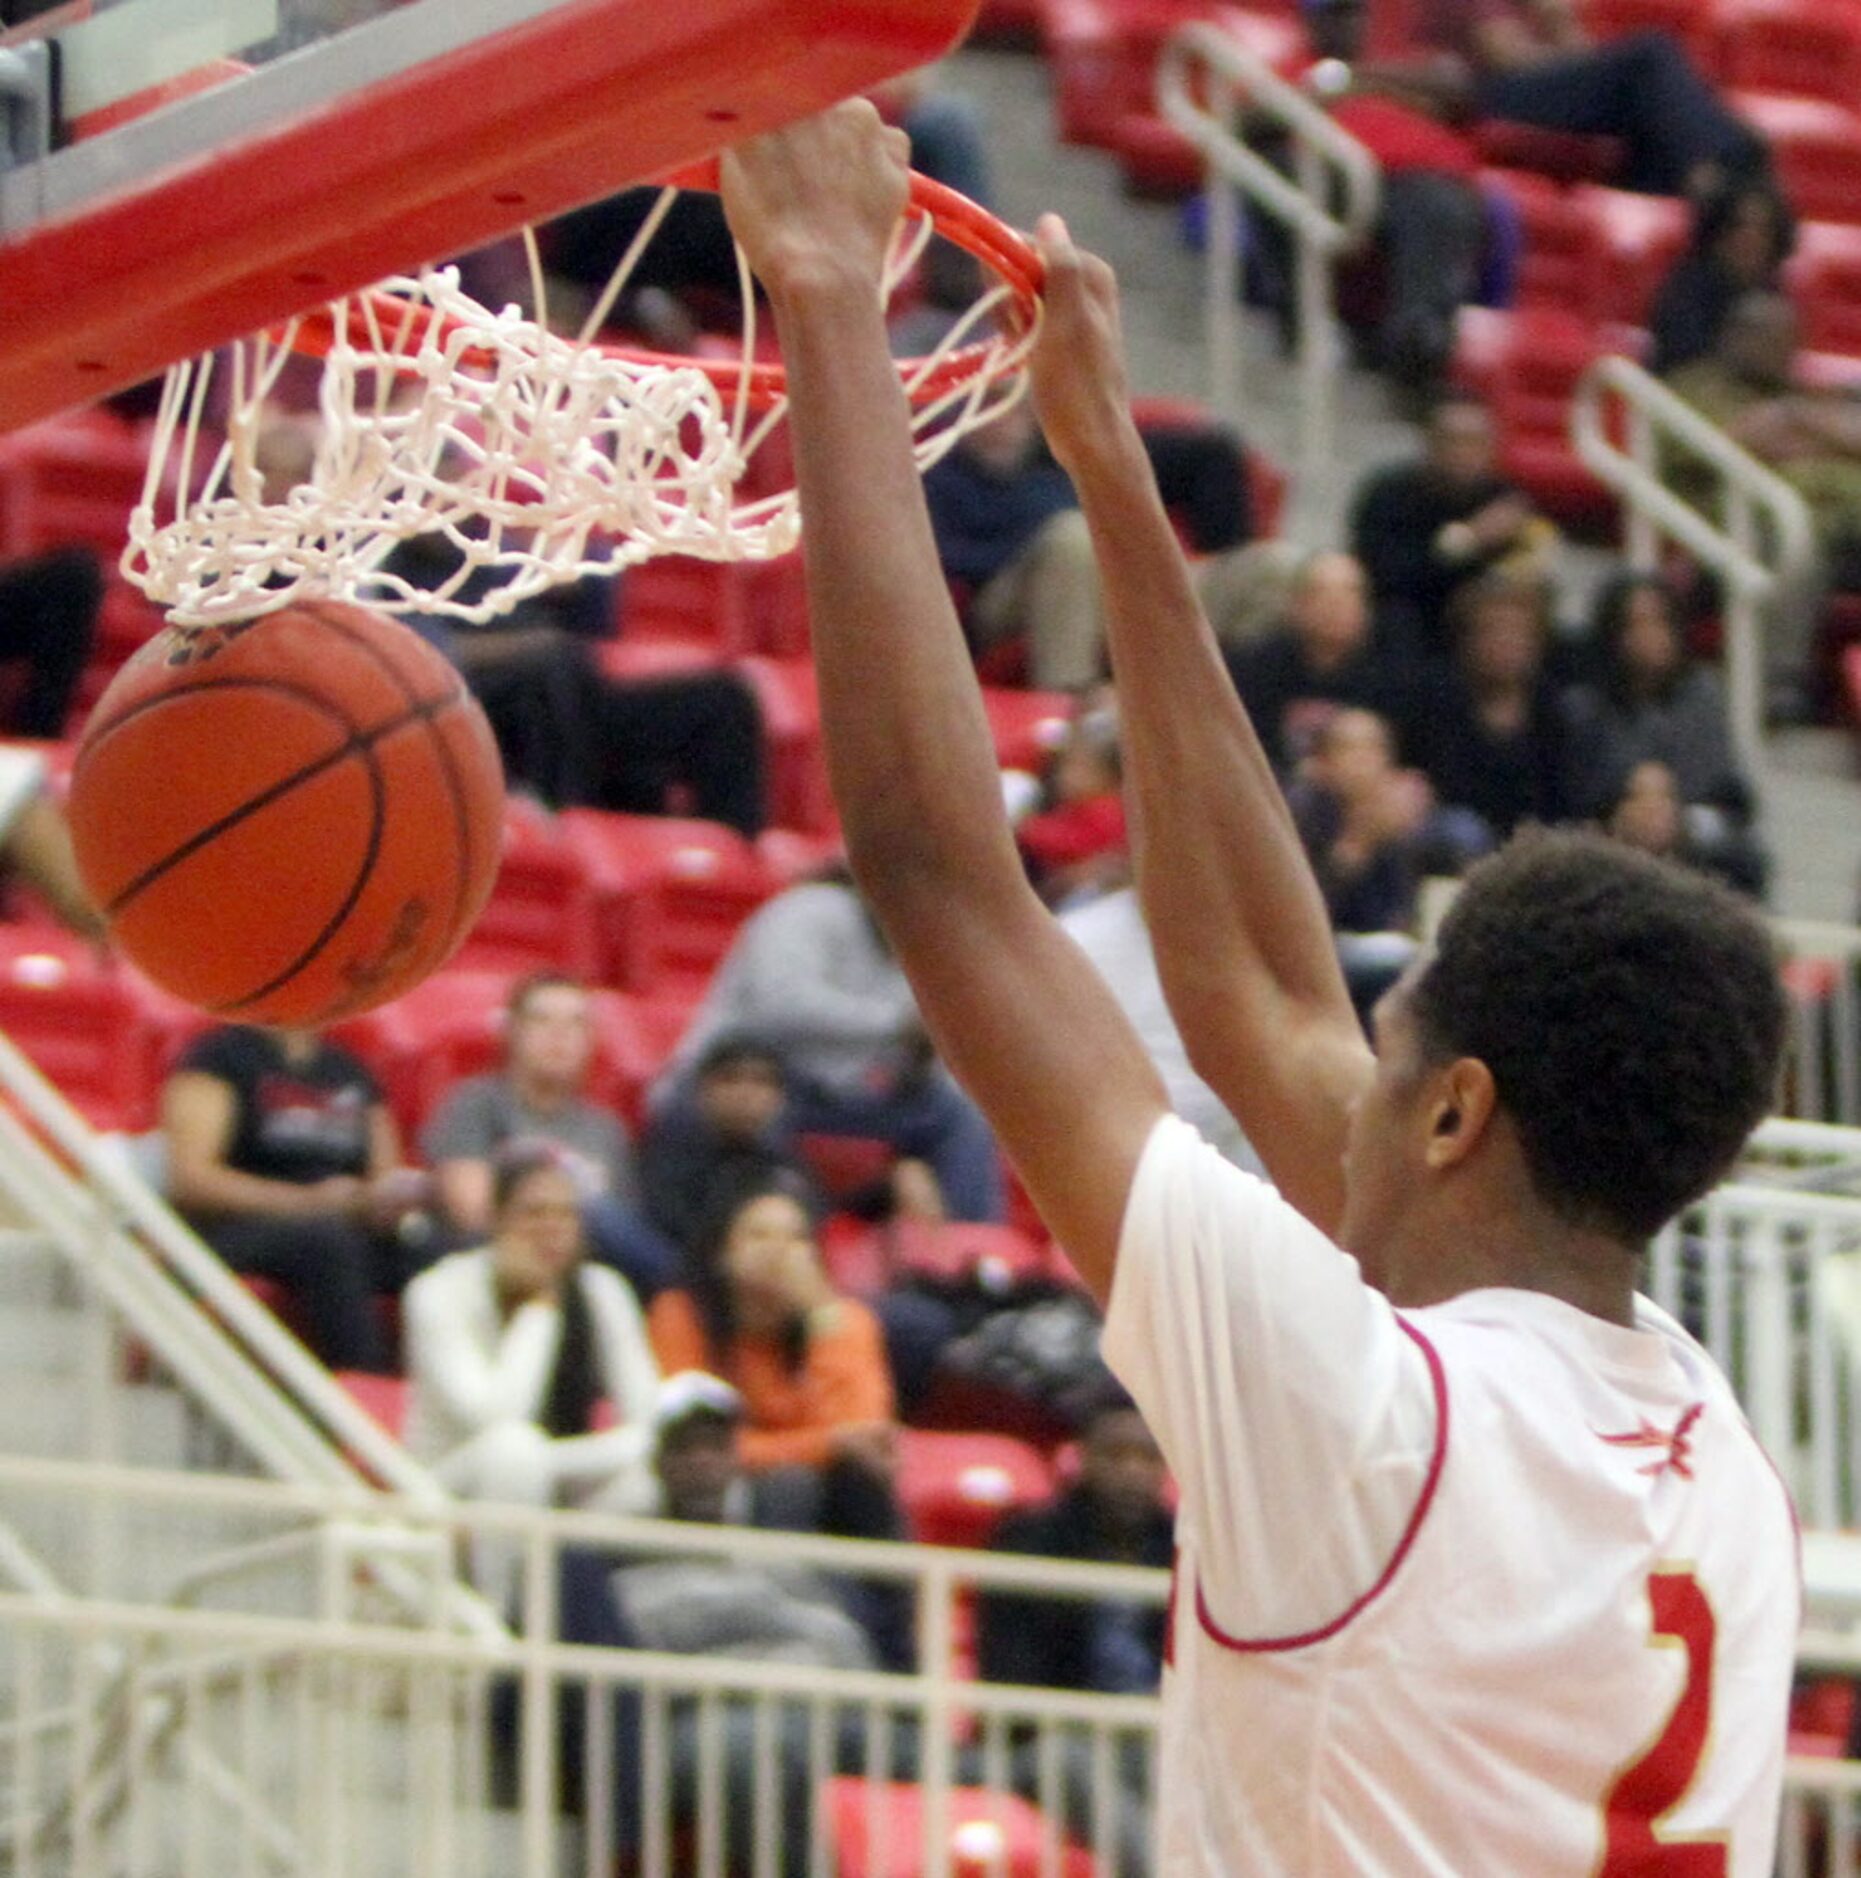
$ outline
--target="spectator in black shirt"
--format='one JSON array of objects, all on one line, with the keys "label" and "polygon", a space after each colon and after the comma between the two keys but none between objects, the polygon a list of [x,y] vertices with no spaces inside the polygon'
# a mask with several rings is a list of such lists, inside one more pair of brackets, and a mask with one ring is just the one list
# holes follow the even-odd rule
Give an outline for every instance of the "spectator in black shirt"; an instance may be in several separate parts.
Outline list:
[{"label": "spectator in black shirt", "polygon": [[1358,487],[1351,519],[1352,547],[1367,571],[1380,622],[1415,636],[1431,655],[1449,651],[1446,612],[1457,591],[1496,565],[1539,565],[1557,539],[1554,529],[1523,491],[1499,473],[1493,419],[1480,399],[1456,394],[1437,402],[1428,421],[1424,456],[1374,472]]},{"label": "spectator in black shirt", "polygon": [[1456,660],[1427,717],[1422,763],[1442,802],[1475,812],[1502,842],[1524,822],[1551,824],[1574,818],[1582,808],[1570,795],[1570,778],[1584,773],[1584,758],[1572,745],[1572,730],[1546,666],[1548,627],[1544,587],[1493,573],[1463,591],[1452,608],[1456,630]]},{"label": "spectator in black shirt", "polygon": [[88,658],[103,594],[103,582],[94,556],[85,549],[67,547],[0,565],[0,665],[23,660],[27,679],[4,728],[14,736],[55,741],[62,736],[74,692]]},{"label": "spectator in black shirt", "polygon": [[691,1099],[667,1103],[654,1114],[640,1143],[638,1174],[643,1205],[651,1223],[689,1257],[701,1246],[722,1192],[732,1191],[732,1184],[784,1172],[810,1187],[812,1183],[795,1155],[785,1120],[787,1093],[784,1065],[777,1050],[740,1032],[724,1032],[705,1048],[696,1065]]},{"label": "spectator in black shirt", "polygon": [[[1153,1437],[1130,1401],[1114,1397],[1091,1418],[1083,1436],[1078,1481],[1048,1506],[1004,1520],[991,1544],[998,1551],[1080,1561],[1168,1567],[1173,1559],[1173,1518],[1165,1500],[1166,1466]],[[1167,1620],[1163,1605],[1053,1598],[990,1590],[978,1604],[978,1670],[986,1681],[1115,1694],[1152,1693],[1160,1681]],[[1148,1785],[1140,1742],[1114,1740],[1110,1745],[1117,1792],[1112,1797],[1114,1878],[1133,1878],[1150,1870]],[[1094,1815],[1095,1757],[1091,1736],[1080,1731],[1062,1734],[1060,1760],[1063,1813],[1069,1833],[1089,1839]],[[1015,1743],[1011,1776],[1018,1791],[1039,1796],[1042,1755],[1031,1733]]]},{"label": "spectator in black shirt", "polygon": [[1230,674],[1272,763],[1284,775],[1311,751],[1316,734],[1338,709],[1349,706],[1373,710],[1396,728],[1398,745],[1406,745],[1409,723],[1408,686],[1398,661],[1378,644],[1370,613],[1364,569],[1349,553],[1325,552],[1313,555],[1301,569],[1292,587],[1285,627],[1227,652]]},{"label": "spectator in black shirt", "polygon": [[376,1292],[397,1289],[403,1275],[395,1227],[426,1196],[426,1178],[402,1166],[398,1135],[376,1079],[358,1059],[310,1031],[225,1027],[203,1035],[187,1050],[162,1091],[170,1199],[234,1271],[276,1279],[288,1287],[305,1321],[310,1347],[329,1367],[386,1371],[390,1356],[371,1302]]}]

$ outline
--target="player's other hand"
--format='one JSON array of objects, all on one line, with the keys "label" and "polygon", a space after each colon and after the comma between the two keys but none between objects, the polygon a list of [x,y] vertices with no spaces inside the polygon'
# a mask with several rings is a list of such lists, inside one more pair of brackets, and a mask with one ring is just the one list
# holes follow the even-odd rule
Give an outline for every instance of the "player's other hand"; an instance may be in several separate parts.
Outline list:
[{"label": "player's other hand", "polygon": [[889,246],[907,200],[909,143],[902,132],[887,127],[871,103],[855,98],[814,117],[748,141],[725,153],[721,166],[722,196],[729,225],[773,300],[808,286],[869,282],[877,292]]},{"label": "player's other hand", "polygon": [[1043,323],[1029,366],[1035,407],[1050,448],[1062,466],[1076,474],[1098,456],[1126,445],[1133,432],[1117,287],[1113,271],[1103,260],[1075,246],[1062,219],[1049,213],[1036,224],[1035,241],[1046,267]]}]

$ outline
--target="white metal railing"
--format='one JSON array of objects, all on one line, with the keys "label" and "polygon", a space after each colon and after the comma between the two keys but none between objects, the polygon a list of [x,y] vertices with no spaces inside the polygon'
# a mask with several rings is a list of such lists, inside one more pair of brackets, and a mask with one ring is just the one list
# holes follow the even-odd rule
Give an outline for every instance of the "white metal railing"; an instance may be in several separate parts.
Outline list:
[{"label": "white metal railing", "polygon": [[[1300,458],[1308,485],[1332,453],[1340,359],[1334,306],[1333,263],[1368,237],[1380,208],[1381,170],[1375,158],[1307,93],[1281,76],[1260,55],[1205,21],[1180,26],[1163,47],[1156,79],[1159,108],[1167,120],[1196,146],[1206,165],[1205,313],[1213,402],[1226,417],[1238,413],[1241,393],[1240,224],[1237,194],[1287,228],[1295,250],[1294,308],[1299,386]],[[1290,176],[1246,142],[1248,121],[1268,121],[1289,140]]]},{"label": "white metal railing", "polygon": [[[1622,498],[1627,512],[1629,560],[1636,568],[1654,569],[1661,540],[1675,541],[1723,583],[1727,683],[1734,733],[1742,758],[1753,775],[1762,775],[1764,691],[1763,624],[1778,595],[1808,578],[1816,549],[1808,508],[1795,490],[1655,377],[1627,358],[1612,356],[1595,361],[1580,383],[1570,411],[1572,442],[1585,465]],[[1680,498],[1663,479],[1663,460],[1676,447],[1714,472],[1718,519]],[[1611,435],[1612,412],[1621,410],[1624,442]]]},{"label": "white metal railing", "polygon": [[[884,1781],[840,1797],[840,1830],[869,1836],[872,1870],[891,1870],[911,1843],[926,1874],[997,1869],[988,1850],[1008,1830],[1042,1835],[1041,1870],[1063,1871],[1062,1832],[1096,1844],[1098,1878],[1117,1878],[1148,1805],[1155,1700],[983,1687],[959,1677],[958,1622],[979,1587],[1047,1597],[1107,1597],[1161,1607],[1166,1573],[1009,1556],[476,1505],[447,1507],[381,1496],[369,1518],[413,1541],[500,1537],[522,1556],[519,1634],[487,1637],[237,1609],[0,1597],[0,1797],[0,1867],[73,1854],[76,1871],[138,1869],[131,1852],[158,1844],[196,1849],[159,1869],[268,1871],[517,1870],[536,1878],[564,1869],[613,1870],[615,1778],[587,1778],[568,1845],[557,1813],[564,1778],[624,1764],[643,1874],[668,1871],[675,1846],[694,1838],[700,1872],[722,1872],[731,1834],[754,1816],[755,1872],[825,1871],[829,1822],[808,1812],[827,1778],[875,1764],[910,1782],[919,1813],[900,1813]],[[557,1643],[559,1565],[571,1546],[636,1561],[716,1559],[901,1584],[916,1600],[919,1672],[901,1675],[599,1650]],[[179,1520],[236,1512],[253,1523],[252,1551],[357,1512],[326,1489],[228,1477],[0,1459],[0,1490],[9,1500],[121,1498]],[[787,1835],[761,1816],[773,1798]]]},{"label": "white metal railing", "polygon": [[[235,1440],[241,1451],[277,1477],[366,1493],[380,1483],[411,1499],[447,1504],[451,1496],[385,1432],[139,1177],[110,1154],[89,1126],[9,1039],[0,1038],[0,1187],[0,1199],[33,1226],[46,1253],[62,1261],[81,1293],[102,1306],[101,1345],[75,1413],[90,1418],[92,1458],[116,1458],[124,1431],[116,1423],[116,1388],[125,1331],[183,1386],[190,1403]],[[497,1629],[497,1619],[468,1588],[455,1584],[441,1596],[454,1621],[480,1631]],[[400,1575],[398,1562],[387,1560],[384,1582]],[[418,1596],[431,1598],[431,1586],[416,1585]]]},{"label": "white metal railing", "polygon": [[1806,1527],[1839,1528],[1861,1523],[1861,1198],[1732,1183],[1713,1192],[1662,1233],[1651,1248],[1646,1287],[1653,1299],[1689,1326],[1728,1375],[1759,1437],[1789,1480]]}]

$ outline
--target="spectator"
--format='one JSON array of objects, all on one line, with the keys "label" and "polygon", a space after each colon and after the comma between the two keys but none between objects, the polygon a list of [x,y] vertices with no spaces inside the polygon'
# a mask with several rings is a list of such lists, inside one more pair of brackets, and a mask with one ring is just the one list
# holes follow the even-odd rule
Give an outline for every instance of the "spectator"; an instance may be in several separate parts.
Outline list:
[{"label": "spectator", "polygon": [[1275,768],[1287,774],[1309,750],[1318,729],[1341,707],[1354,706],[1376,711],[1396,727],[1399,743],[1408,737],[1408,688],[1397,662],[1376,642],[1363,567],[1352,555],[1323,551],[1308,558],[1293,585],[1286,626],[1227,653],[1230,674]]},{"label": "spectator", "polygon": [[[1166,1463],[1140,1415],[1126,1400],[1100,1408],[1084,1430],[1078,1480],[1049,1506],[1004,1519],[991,1544],[995,1551],[1076,1561],[1166,1567],[1173,1562],[1173,1520],[1165,1499]],[[1055,1598],[986,1590],[978,1600],[978,1668],[984,1681],[1110,1694],[1150,1694],[1160,1685],[1167,1613],[1162,1605]],[[1142,1742],[1130,1737],[1110,1744],[1115,1790],[1110,1797],[1115,1878],[1135,1878],[1150,1871],[1149,1779]],[[1066,1729],[1059,1736],[1062,1816],[1070,1835],[1091,1841],[1099,1788],[1093,1737],[1086,1728]],[[1037,1799],[1043,1791],[1039,1738],[1029,1729],[1014,1741],[1011,1779],[1018,1790]]]},{"label": "spectator", "polygon": [[741,1393],[745,1410],[738,1451],[751,1473],[802,1468],[796,1491],[818,1490],[830,1529],[868,1537],[895,1537],[898,1527],[892,1488],[895,1442],[894,1399],[877,1318],[863,1304],[835,1293],[822,1268],[805,1199],[792,1182],[780,1176],[750,1182],[720,1194],[705,1243],[687,1268],[686,1288],[663,1291],[649,1308],[648,1323],[660,1367],[668,1374],[691,1368],[722,1377]]},{"label": "spectator", "polygon": [[[546,1143],[514,1141],[498,1149],[490,1169],[492,1230],[488,1245],[446,1257],[409,1283],[404,1302],[411,1396],[406,1442],[450,1490],[465,1497],[540,1506],[570,1504],[618,1512],[647,1512],[658,1504],[649,1464],[658,1376],[636,1300],[613,1272],[584,1262],[578,1183],[566,1153]],[[517,1547],[507,1538],[480,1541],[474,1572],[481,1589],[502,1610],[515,1584]],[[609,1404],[615,1421],[596,1429],[597,1407]]]},{"label": "spectator", "polygon": [[1289,804],[1326,902],[1334,930],[1343,935],[1415,931],[1419,883],[1427,875],[1456,875],[1492,845],[1489,831],[1468,811],[1438,808],[1425,776],[1398,768],[1390,728],[1372,712],[1349,708],[1335,715],[1323,730],[1301,773],[1288,788]]},{"label": "spectator", "polygon": [[794,886],[760,908],[740,931],[655,1096],[658,1110],[690,1103],[691,1070],[713,1038],[725,1033],[753,1034],[781,1050],[788,1072],[788,1126],[797,1134],[816,1132],[882,1140],[902,1156],[929,1165],[951,1218],[999,1221],[1003,1205],[1000,1161],[994,1140],[980,1114],[934,1058],[904,976],[849,877],[841,874]]},{"label": "spectator", "polygon": [[1753,289],[1778,289],[1782,270],[1796,243],[1796,224],[1788,206],[1768,177],[1733,181],[1714,190],[1695,206],[1690,244],[1662,284],[1651,312],[1652,354],[1649,368],[1662,377],[1715,351],[1727,316],[1738,299]]},{"label": "spectator", "polygon": [[444,1099],[421,1131],[421,1151],[434,1174],[444,1221],[453,1231],[475,1240],[491,1228],[493,1216],[493,1157],[501,1146],[516,1138],[546,1142],[561,1151],[581,1193],[584,1224],[595,1256],[621,1273],[644,1300],[675,1278],[678,1256],[635,1206],[631,1142],[616,1115],[583,1095],[594,1059],[595,1037],[591,996],[577,979],[547,970],[522,978],[512,988],[506,1008],[503,1068],[461,1081]]},{"label": "spectator", "polygon": [[[561,1555],[558,1635],[563,1643],[797,1664],[828,1670],[871,1670],[882,1661],[841,1581],[812,1568],[729,1560],[714,1552],[615,1559],[577,1547]],[[665,1710],[664,1775],[653,1790],[646,1790],[639,1698],[625,1691],[613,1697],[615,1768],[594,1785],[614,1800],[617,1844],[629,1869],[647,1835],[646,1820],[662,1821],[674,1840],[696,1825],[707,1789],[721,1795],[722,1868],[748,1871],[762,1825],[757,1770],[764,1752],[772,1754],[776,1808],[773,1870],[783,1878],[806,1878],[816,1834],[816,1797],[824,1775],[864,1768],[867,1714],[836,1707],[821,1737],[822,1762],[816,1765],[812,1703],[780,1701],[759,1723],[756,1703],[723,1698],[708,1720],[694,1698],[673,1698]],[[690,1524],[783,1530],[820,1530],[777,1493],[778,1481],[745,1474],[735,1449],[742,1399],[726,1383],[698,1371],[667,1378],[660,1395],[655,1465],[667,1517]],[[560,1718],[563,1761],[575,1786],[586,1787],[587,1703],[565,1697]],[[908,1727],[894,1729],[892,1774],[909,1776],[913,1751]]]},{"label": "spectator", "polygon": [[[1819,391],[1804,387],[1796,374],[1801,324],[1791,300],[1779,293],[1756,291],[1741,296],[1733,306],[1714,352],[1674,373],[1671,388],[1794,487],[1810,507],[1818,538],[1837,586],[1861,591],[1861,397],[1851,390]],[[1668,479],[1690,500],[1700,501],[1705,485],[1684,458],[1673,465]]]},{"label": "spectator", "polygon": [[26,683],[10,712],[6,732],[17,737],[53,741],[62,737],[76,686],[88,659],[103,595],[103,583],[94,555],[82,548],[62,548],[0,565],[0,664],[26,663]]},{"label": "spectator", "polygon": [[1727,845],[1710,852],[1693,837],[1677,777],[1666,764],[1653,759],[1637,762],[1619,776],[1604,800],[1600,822],[1611,837],[1656,856],[1711,873],[1733,888],[1760,897],[1763,871],[1754,862],[1751,849]]},{"label": "spectator", "polygon": [[[526,600],[486,624],[423,618],[417,628],[453,660],[489,718],[511,778],[553,808],[581,805],[649,815],[668,812],[669,791],[684,791],[688,812],[728,824],[752,839],[764,826],[761,714],[747,683],[730,671],[704,671],[622,682],[605,677],[594,660],[592,645],[613,632],[615,581],[591,575]],[[435,589],[453,580],[463,562],[458,546],[439,534],[404,541],[388,559],[383,572],[415,589]],[[501,583],[497,569],[479,569],[458,586],[456,597],[468,603],[483,598]]]},{"label": "spectator", "polygon": [[1351,515],[1351,544],[1367,573],[1379,620],[1414,637],[1428,654],[1441,655],[1449,650],[1447,611],[1457,592],[1494,566],[1525,573],[1540,572],[1558,537],[1527,494],[1499,472],[1493,419],[1480,399],[1453,393],[1437,402],[1428,420],[1424,455],[1373,473],[1358,488]]},{"label": "spectator", "polygon": [[783,1174],[807,1187],[809,1177],[795,1155],[787,1122],[788,1099],[785,1069],[779,1052],[751,1035],[725,1031],[708,1044],[695,1064],[690,1101],[667,1105],[650,1118],[639,1147],[639,1178],[642,1201],[649,1222],[688,1258],[696,1253],[719,1192],[747,1180]]},{"label": "spectator", "polygon": [[[1759,291],[1743,294],[1732,307],[1713,352],[1677,370],[1669,381],[1673,389],[1753,456],[1774,470],[1807,504],[1817,544],[1818,565],[1774,601],[1766,641],[1767,674],[1780,701],[1807,703],[1810,689],[1811,650],[1826,590],[1861,591],[1861,398],[1852,391],[1817,391],[1802,385],[1796,372],[1801,327],[1793,304],[1781,294]],[[1716,519],[1717,476],[1677,445],[1669,451],[1662,474],[1675,492]]]},{"label": "spectator", "polygon": [[1700,195],[1728,177],[1761,174],[1768,166],[1768,154],[1760,138],[1731,112],[1672,35],[1650,29],[1597,45],[1585,33],[1572,0],[1420,0],[1415,21],[1417,43],[1461,58],[1472,74],[1474,105],[1479,115],[1567,133],[1614,136],[1627,146],[1622,186],[1647,193]]},{"label": "spectator", "polygon": [[[1478,185],[1480,155],[1470,140],[1444,121],[1449,101],[1439,75],[1417,63],[1363,62],[1369,15],[1367,0],[1305,0],[1304,15],[1310,51],[1297,74],[1337,123],[1366,147],[1382,168],[1382,192],[1373,242],[1385,265],[1384,307],[1376,339],[1377,362],[1403,387],[1423,396],[1440,386],[1451,354],[1458,308],[1474,299],[1487,232],[1487,205]],[[1284,225],[1264,216],[1256,227],[1289,303],[1293,252]]]},{"label": "spectator", "polygon": [[234,1272],[277,1280],[287,1287],[304,1320],[310,1349],[331,1368],[386,1372],[390,1367],[388,1344],[372,1304],[377,1293],[399,1289],[405,1254],[394,1229],[425,1197],[425,1180],[402,1166],[396,1129],[375,1077],[357,1058],[313,1032],[233,1026],[207,1032],[186,1050],[162,1091],[161,1116],[166,1143],[169,1198]]},{"label": "spectator", "polygon": [[1084,709],[1075,715],[1053,763],[1046,805],[1023,818],[1016,827],[1016,840],[1034,878],[1046,898],[1057,903],[1076,893],[1090,894],[1103,879],[1124,878],[1127,837],[1115,704]]},{"label": "spectator", "polygon": [[1427,718],[1423,766],[1441,802],[1474,812],[1501,842],[1525,821],[1549,824],[1569,819],[1580,811],[1569,792],[1569,778],[1582,773],[1585,762],[1546,670],[1546,594],[1542,586],[1492,572],[1462,591],[1453,608],[1457,630],[1455,662]]},{"label": "spectator", "polygon": [[1098,581],[1088,534],[1070,482],[1047,453],[1029,400],[1022,399],[967,436],[924,475],[925,491],[943,573],[964,594],[963,619],[973,647],[982,652],[1010,639],[1026,638],[1031,683],[1046,689],[1083,689],[1102,674],[1102,630]]},{"label": "spectator", "polygon": [[1722,688],[1715,673],[1688,658],[1670,586],[1659,575],[1627,573],[1608,583],[1597,602],[1593,635],[1600,666],[1597,683],[1572,688],[1564,704],[1578,730],[1577,748],[1591,755],[1588,773],[1571,779],[1572,794],[1587,811],[1606,818],[1608,793],[1620,789],[1641,764],[1656,763],[1668,773],[1679,793],[1688,842],[1704,862],[1747,892],[1762,894],[1766,859],[1749,832],[1755,797],[1738,761]]}]

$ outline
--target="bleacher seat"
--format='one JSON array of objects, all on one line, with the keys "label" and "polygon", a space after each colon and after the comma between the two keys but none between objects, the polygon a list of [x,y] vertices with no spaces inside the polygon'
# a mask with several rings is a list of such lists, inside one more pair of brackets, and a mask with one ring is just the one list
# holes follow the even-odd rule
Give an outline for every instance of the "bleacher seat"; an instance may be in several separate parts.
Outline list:
[{"label": "bleacher seat", "polygon": [[404,1377],[381,1375],[360,1371],[337,1371],[334,1378],[357,1403],[396,1441],[403,1439],[412,1386]]},{"label": "bleacher seat", "polygon": [[967,1547],[984,1545],[1004,1514],[1042,1504],[1054,1492],[1053,1470],[1037,1449],[1007,1434],[963,1433],[907,1428],[899,1431],[897,1494],[912,1537],[923,1543]]},{"label": "bleacher seat", "polygon": [[1861,13],[1832,0],[1721,0],[1715,14],[1718,26],[1718,74],[1723,83],[1741,90],[1824,100],[1851,109],[1861,95]]},{"label": "bleacher seat", "polygon": [[149,453],[147,434],[100,408],[53,420],[0,438],[0,558],[13,558],[72,543],[92,547],[111,568],[124,547],[130,513],[141,500]]},{"label": "bleacher seat", "polygon": [[[863,1778],[836,1775],[826,1783],[825,1793],[837,1878],[923,1878],[927,1870],[923,1849],[923,1794],[914,1783],[889,1783],[875,1793]],[[952,1878],[1045,1878],[1056,1869],[1044,1860],[1041,1847],[1048,1828],[1042,1814],[1027,1800],[982,1789],[958,1787],[950,1792],[949,1872]],[[1063,1843],[1057,1865],[1058,1878],[1097,1878],[1098,1866],[1089,1850]]]},{"label": "bleacher seat", "polygon": [[1039,776],[1050,758],[1064,740],[1071,716],[1072,702],[1068,694],[985,686],[981,689],[997,761],[1001,768],[1022,770]]},{"label": "bleacher seat", "polygon": [[1511,314],[1469,307],[1462,310],[1454,368],[1456,380],[1487,400],[1499,432],[1500,471],[1523,486],[1549,514],[1571,526],[1593,529],[1605,526],[1614,516],[1613,498],[1580,461],[1569,439],[1569,406],[1577,383],[1594,359],[1630,344],[1630,335],[1552,309],[1530,308]]},{"label": "bleacher seat", "polygon": [[811,661],[755,655],[740,660],[735,667],[755,690],[763,721],[766,792],[770,821],[778,826],[821,832],[834,826],[834,812],[827,781],[821,731],[818,685]]},{"label": "bleacher seat", "polygon": [[1861,222],[1861,114],[1826,100],[1741,92],[1732,99],[1739,111],[1769,140],[1783,189],[1800,219],[1853,225]]},{"label": "bleacher seat", "polygon": [[1712,8],[1698,0],[1579,0],[1583,26],[1596,39],[1612,39],[1650,30],[1665,32],[1681,40],[1702,71],[1715,71],[1718,48]]},{"label": "bleacher seat", "polygon": [[503,824],[503,854],[491,895],[454,962],[473,969],[516,971],[550,968],[592,978],[598,966],[592,893],[579,858],[564,842],[550,815],[533,804],[514,798],[507,801]]},{"label": "bleacher seat", "polygon": [[1797,249],[1785,276],[1791,293],[1802,314],[1804,343],[1811,349],[1861,358],[1861,226],[1811,222],[1801,226]]},{"label": "bleacher seat", "polygon": [[578,861],[592,893],[596,944],[596,974],[602,983],[635,992],[677,985],[697,996],[744,921],[777,887],[755,848],[735,831],[711,822],[675,818],[628,816],[578,808],[558,817],[562,840]]},{"label": "bleacher seat", "polygon": [[43,929],[0,928],[0,1030],[54,1083],[69,1102],[98,1129],[140,1131],[154,1124],[159,1091],[161,1038],[137,990],[125,976],[61,934]]},{"label": "bleacher seat", "polygon": [[1646,325],[1660,287],[1687,245],[1691,228],[1688,207],[1681,199],[1640,194],[1591,184],[1578,186],[1572,193],[1594,230],[1601,263],[1588,310],[1593,318],[1639,328]]},{"label": "bleacher seat", "polygon": [[1481,179],[1489,186],[1503,187],[1516,209],[1524,242],[1517,282],[1517,306],[1559,309],[1581,317],[1591,317],[1601,296],[1605,258],[1600,229],[1582,193],[1526,171],[1488,170]]}]

